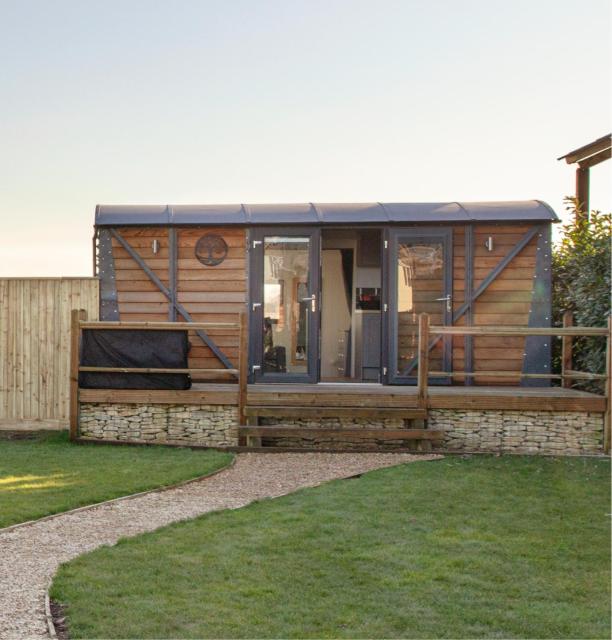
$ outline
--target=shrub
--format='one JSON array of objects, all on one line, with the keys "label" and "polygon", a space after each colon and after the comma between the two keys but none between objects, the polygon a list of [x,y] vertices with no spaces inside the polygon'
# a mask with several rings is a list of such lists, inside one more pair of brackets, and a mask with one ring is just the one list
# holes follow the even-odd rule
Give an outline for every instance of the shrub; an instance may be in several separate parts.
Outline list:
[{"label": "shrub", "polygon": [[[573,198],[566,198],[567,208],[572,214],[572,221],[564,226],[562,238],[553,249],[552,291],[553,295],[553,318],[555,325],[561,325],[563,313],[568,310],[574,313],[574,324],[582,326],[606,326],[611,309],[611,243],[612,215],[593,210],[589,216],[577,216],[577,201]],[[575,338],[573,348],[573,369],[592,372],[603,372],[605,368],[605,339],[597,338]],[[560,353],[558,348],[554,358],[557,370],[559,366]],[[596,385],[585,385],[592,388]]]}]

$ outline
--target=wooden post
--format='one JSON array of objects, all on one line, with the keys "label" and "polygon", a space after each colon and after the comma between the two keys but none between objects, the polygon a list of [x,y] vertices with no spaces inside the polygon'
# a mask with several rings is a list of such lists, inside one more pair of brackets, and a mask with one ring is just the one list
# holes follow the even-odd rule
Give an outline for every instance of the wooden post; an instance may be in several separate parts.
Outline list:
[{"label": "wooden post", "polygon": [[71,312],[70,373],[70,408],[69,415],[70,439],[73,440],[77,438],[79,429],[78,420],[79,409],[78,388],[79,368],[80,360],[79,356],[80,336],[80,321],[87,319],[87,312],[82,309],[78,310],[74,309]]},{"label": "wooden post", "polygon": [[246,312],[241,312],[240,317],[239,346],[239,368],[238,381],[239,385],[238,400],[238,424],[241,426],[246,425],[245,412],[247,400],[248,364],[248,318]]},{"label": "wooden post", "polygon": [[[568,371],[572,370],[573,366],[572,359],[572,354],[573,340],[572,336],[562,336],[562,368],[561,372],[562,376],[562,386],[565,388],[571,388],[572,384],[572,380],[570,377],[566,377]],[[573,326],[573,311],[566,311],[563,316],[563,327],[568,328]]]},{"label": "wooden post", "polygon": [[417,388],[418,396],[418,407],[426,410],[428,401],[428,380],[429,358],[429,331],[430,317],[426,312],[419,315],[418,355],[418,384]]},{"label": "wooden post", "polygon": [[579,166],[576,170],[576,199],[577,203],[576,222],[588,222],[589,218],[589,168],[583,168]]},{"label": "wooden post", "polygon": [[606,412],[604,416],[604,424],[603,445],[604,453],[610,454],[611,436],[612,410],[612,316],[608,316],[608,331],[606,353],[606,378],[605,382],[606,408]]}]

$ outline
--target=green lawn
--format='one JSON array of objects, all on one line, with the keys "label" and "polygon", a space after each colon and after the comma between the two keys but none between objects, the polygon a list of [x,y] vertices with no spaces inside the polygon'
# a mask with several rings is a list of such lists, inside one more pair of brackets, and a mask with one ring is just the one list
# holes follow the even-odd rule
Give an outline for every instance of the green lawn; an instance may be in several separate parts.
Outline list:
[{"label": "green lawn", "polygon": [[67,606],[69,630],[72,638],[220,638],[297,637],[322,638],[609,638],[610,558],[609,548],[610,470],[609,460],[478,456],[410,464],[366,474],[360,478],[335,482],[273,500],[265,500],[239,510],[214,513],[99,549],[62,567],[53,585],[51,597]]},{"label": "green lawn", "polygon": [[228,464],[232,458],[230,454],[214,451],[200,451],[159,447],[147,447],[78,445],[69,442],[67,432],[40,432],[33,440],[0,440],[0,528],[77,507],[161,486],[168,485],[209,473]]}]

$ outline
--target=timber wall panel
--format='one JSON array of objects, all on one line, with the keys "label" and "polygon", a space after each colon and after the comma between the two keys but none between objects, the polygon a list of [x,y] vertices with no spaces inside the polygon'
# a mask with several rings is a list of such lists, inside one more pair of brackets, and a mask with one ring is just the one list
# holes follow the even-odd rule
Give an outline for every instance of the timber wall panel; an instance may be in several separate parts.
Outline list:
[{"label": "timber wall panel", "polygon": [[[498,276],[473,305],[473,324],[480,326],[528,325],[535,271],[537,244],[536,235]],[[532,227],[525,225],[474,225],[474,290],[478,287],[491,270],[502,260]],[[474,371],[522,371],[526,338],[481,337],[476,335],[473,339],[474,356],[473,361]],[[518,385],[519,378],[476,378],[474,383],[485,385],[505,384]],[[465,262],[461,259],[454,264],[454,283],[457,288],[464,288]],[[453,344],[453,368],[459,371],[464,367],[464,361],[458,341]],[[493,239],[493,250],[489,251],[484,245],[490,235]]]},{"label": "timber wall panel", "polygon": [[98,320],[99,284],[97,278],[5,278],[0,278],[0,421],[7,422],[22,420],[66,421],[68,417],[69,397],[70,317],[72,309],[86,309],[88,319]]},{"label": "timber wall panel", "polygon": [[[245,310],[247,285],[246,242],[244,229],[217,227],[177,228],[178,267],[177,272],[177,300],[191,315],[195,322],[237,322],[237,314]],[[113,252],[120,319],[126,321],[168,321],[169,302],[138,265],[113,238]],[[118,233],[126,240],[164,284],[168,286],[169,263],[168,230],[164,228],[117,228]],[[209,267],[199,262],[195,256],[195,245],[201,236],[209,233],[221,235],[229,247],[227,257],[220,265]],[[189,356],[189,366],[195,368],[222,368],[221,364],[211,351],[194,332],[189,332],[189,339],[192,345]],[[210,337],[231,361],[236,365],[238,360],[238,330],[207,330]],[[153,239],[159,241],[159,250],[155,255],[152,250]],[[185,320],[177,313],[178,321]]]}]

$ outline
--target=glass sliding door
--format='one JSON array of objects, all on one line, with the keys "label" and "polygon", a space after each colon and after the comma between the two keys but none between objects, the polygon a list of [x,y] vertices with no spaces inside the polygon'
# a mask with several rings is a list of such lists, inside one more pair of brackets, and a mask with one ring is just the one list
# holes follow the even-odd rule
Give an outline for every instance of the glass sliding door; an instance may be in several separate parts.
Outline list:
[{"label": "glass sliding door", "polygon": [[316,382],[318,373],[319,281],[319,230],[298,231],[290,229],[259,229],[251,232],[251,358],[254,381]]},{"label": "glass sliding door", "polygon": [[[389,338],[388,379],[391,384],[405,384],[416,383],[417,369],[419,313],[429,313],[431,325],[444,325],[452,323],[452,239],[451,230],[393,229],[390,233],[387,270],[389,281],[388,334]],[[429,371],[450,371],[451,361],[451,341],[446,337],[437,339],[430,338]],[[449,377],[430,378],[430,383],[449,383]]]}]

